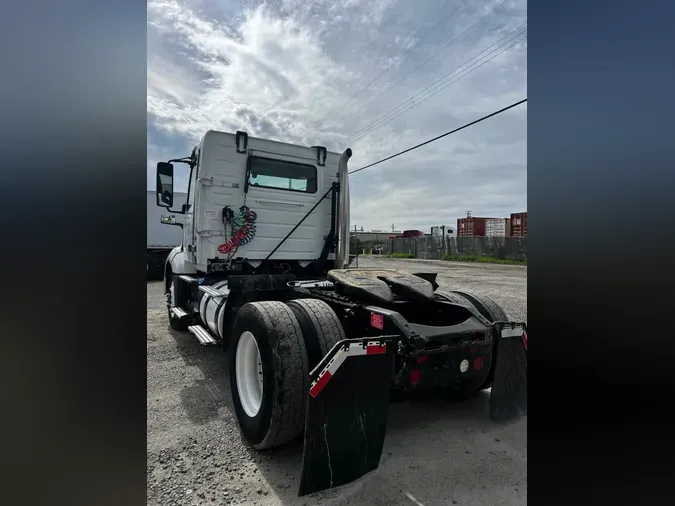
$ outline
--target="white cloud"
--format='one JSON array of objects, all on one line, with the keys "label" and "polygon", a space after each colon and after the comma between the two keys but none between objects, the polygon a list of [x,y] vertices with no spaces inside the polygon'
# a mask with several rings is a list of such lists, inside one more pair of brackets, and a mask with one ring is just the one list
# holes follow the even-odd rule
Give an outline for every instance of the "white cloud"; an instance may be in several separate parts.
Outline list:
[{"label": "white cloud", "polygon": [[[251,134],[306,145],[322,144],[333,150],[346,140],[355,153],[350,165],[355,169],[480,117],[526,96],[526,39],[481,66],[455,82],[422,102],[420,93],[526,21],[526,0],[508,0],[474,28],[470,27],[502,0],[470,0],[446,21],[442,21],[465,0],[376,1],[340,0],[278,0],[274,2],[195,0],[150,0],[148,4],[148,96],[149,150],[148,186],[154,186],[154,164],[157,160],[188,155],[191,147],[207,129],[244,130]],[[470,208],[474,215],[501,216],[526,209],[526,106],[511,111],[395,159],[352,176],[352,225],[367,228],[423,228],[440,224],[452,224]],[[415,106],[394,118],[385,115],[415,96]],[[384,115],[380,128],[369,130],[372,123]],[[393,64],[392,68],[373,83],[373,79]],[[364,128],[365,136],[353,136]]]}]

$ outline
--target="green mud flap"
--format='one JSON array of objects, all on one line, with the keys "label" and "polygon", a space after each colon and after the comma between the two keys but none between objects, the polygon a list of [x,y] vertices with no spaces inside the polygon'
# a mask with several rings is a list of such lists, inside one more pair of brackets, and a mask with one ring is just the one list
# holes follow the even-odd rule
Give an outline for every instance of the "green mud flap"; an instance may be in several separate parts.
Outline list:
[{"label": "green mud flap", "polygon": [[496,362],[490,400],[490,418],[496,422],[501,422],[527,414],[527,331],[525,323],[495,323]]},{"label": "green mud flap", "polygon": [[378,467],[384,443],[391,385],[394,372],[394,346],[379,338],[340,341],[310,374],[310,392],[307,410],[302,467],[302,473],[298,495],[302,496],[349,483]]}]

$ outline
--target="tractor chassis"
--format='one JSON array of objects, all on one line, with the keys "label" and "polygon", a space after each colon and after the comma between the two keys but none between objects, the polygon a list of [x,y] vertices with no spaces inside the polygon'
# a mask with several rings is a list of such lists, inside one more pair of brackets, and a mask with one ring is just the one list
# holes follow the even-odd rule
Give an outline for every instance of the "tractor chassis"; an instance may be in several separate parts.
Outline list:
[{"label": "tractor chassis", "polygon": [[[297,280],[293,275],[257,274],[199,277],[174,275],[176,301],[169,301],[169,314],[185,322],[203,344],[217,344],[217,336],[211,331],[211,342],[199,323],[203,295],[223,298],[224,325],[230,325],[242,308],[258,301],[276,301],[290,305],[312,300],[324,302],[338,317],[345,337],[335,343],[310,370],[304,432],[303,466],[299,492],[300,496],[349,483],[378,467],[386,431],[388,406],[394,393],[410,394],[420,390],[435,389],[448,392],[472,393],[492,386],[489,413],[495,422],[527,413],[526,364],[527,341],[525,324],[488,317],[470,298],[449,300],[434,294],[437,285],[433,274],[413,275],[430,284],[431,292],[422,297],[413,296],[411,274],[393,273],[395,297],[386,304],[376,304],[357,295],[371,290],[367,277],[359,279],[366,288],[353,284],[351,294],[339,289],[339,284],[330,279]],[[229,330],[221,341],[224,349],[228,348]],[[438,314],[452,315],[447,322],[437,318]],[[227,289],[222,288],[226,279]]]}]

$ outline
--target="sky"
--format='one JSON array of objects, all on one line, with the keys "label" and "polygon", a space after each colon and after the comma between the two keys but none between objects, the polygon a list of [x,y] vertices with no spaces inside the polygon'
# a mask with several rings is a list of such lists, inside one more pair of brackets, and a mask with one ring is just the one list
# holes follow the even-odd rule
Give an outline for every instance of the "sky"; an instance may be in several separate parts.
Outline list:
[{"label": "sky", "polygon": [[[247,131],[249,135],[303,145],[323,145],[337,153],[351,147],[350,170],[358,168],[453,129],[527,97],[527,0],[277,0],[264,2],[247,0],[148,0],[148,188],[154,188],[156,162],[188,155],[206,130]],[[365,230],[418,229],[428,232],[431,226],[446,225],[456,227],[456,220],[470,210],[473,216],[504,217],[527,209],[527,102],[500,115],[391,160],[351,176],[351,225]],[[177,173],[176,191],[185,190],[188,181]]]}]

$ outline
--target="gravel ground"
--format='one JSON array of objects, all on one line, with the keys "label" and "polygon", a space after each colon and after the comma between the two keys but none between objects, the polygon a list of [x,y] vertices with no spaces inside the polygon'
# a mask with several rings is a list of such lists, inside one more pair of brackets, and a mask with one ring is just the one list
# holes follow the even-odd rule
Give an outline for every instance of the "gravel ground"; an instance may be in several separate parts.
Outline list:
[{"label": "gravel ground", "polygon": [[[276,505],[418,505],[526,505],[527,473],[527,417],[504,425],[497,425],[489,421],[486,392],[466,402],[452,403],[431,399],[395,404],[390,407],[387,437],[379,469],[354,483],[310,497],[296,498],[301,466],[302,442],[298,441],[259,455],[244,443],[237,427],[230,396],[226,357],[219,347],[201,347],[192,334],[173,331],[167,324],[162,282],[148,283],[147,366],[147,480],[149,505],[235,504]],[[436,271],[441,288],[472,291],[493,297],[512,318],[526,320],[527,267],[516,266],[362,258],[358,261],[361,267],[399,268],[412,271]]]}]

